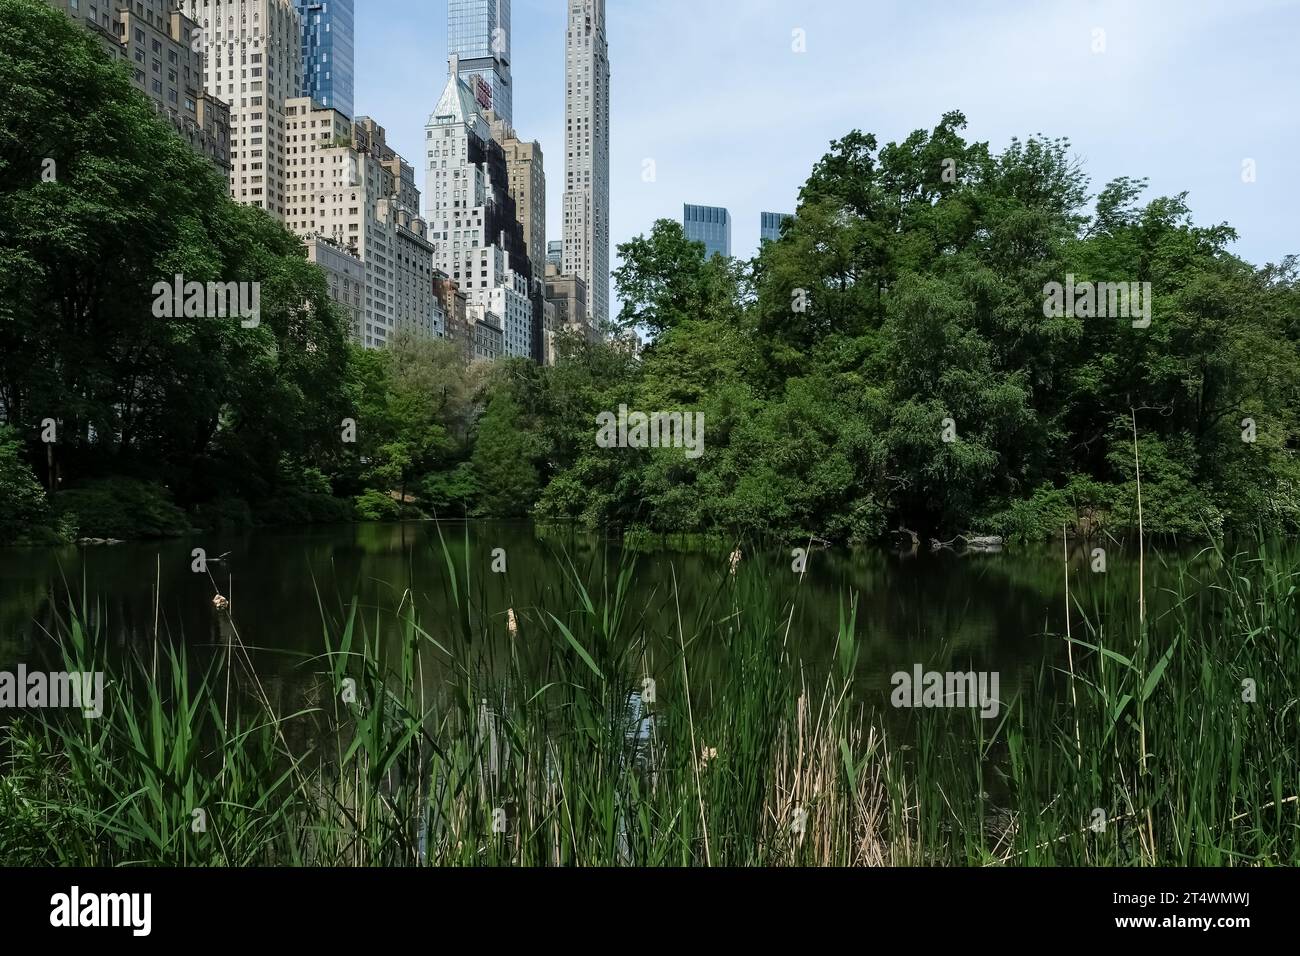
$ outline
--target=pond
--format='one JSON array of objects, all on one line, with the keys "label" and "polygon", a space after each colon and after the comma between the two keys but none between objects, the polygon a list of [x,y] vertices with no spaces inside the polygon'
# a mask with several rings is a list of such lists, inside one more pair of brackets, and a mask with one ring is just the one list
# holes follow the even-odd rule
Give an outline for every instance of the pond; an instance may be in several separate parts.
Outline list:
[{"label": "pond", "polygon": [[[412,522],[278,530],[104,546],[0,550],[0,670],[49,659],[55,615],[65,616],[71,600],[92,628],[119,650],[148,654],[155,639],[187,646],[198,659],[229,639],[232,625],[261,675],[289,688],[307,677],[303,660],[324,650],[322,617],[338,624],[354,600],[365,631],[391,642],[402,633],[397,609],[413,601],[422,626],[437,640],[449,640],[452,612],[445,548],[454,562],[462,595],[468,566],[473,602],[506,641],[510,608],[524,632],[546,610],[578,607],[572,575],[599,591],[603,569],[630,568],[628,605],[639,618],[648,638],[679,641],[677,620],[692,621],[725,581],[730,548],[685,551],[641,545],[633,552],[612,536],[520,523],[484,522],[455,523]],[[1065,556],[1060,547],[1008,547],[994,553],[907,553],[882,549],[813,549],[801,575],[789,550],[746,553],[744,561],[758,563],[781,607],[795,598],[795,613],[774,622],[774,630],[813,675],[833,662],[838,622],[851,598],[857,601],[856,693],[868,707],[886,709],[895,674],[958,671],[1000,675],[1000,696],[1009,700],[1023,681],[1043,667],[1064,667]],[[1106,599],[1137,610],[1136,550],[1108,542],[1103,573],[1093,543],[1071,542],[1069,558],[1075,637],[1088,608]],[[1158,614],[1166,582],[1212,566],[1214,552],[1180,551],[1146,556],[1148,604]],[[726,648],[691,646],[692,666],[707,675],[709,658]],[[196,547],[209,557],[206,574],[193,571]],[[228,615],[213,606],[218,594],[230,602]]]}]

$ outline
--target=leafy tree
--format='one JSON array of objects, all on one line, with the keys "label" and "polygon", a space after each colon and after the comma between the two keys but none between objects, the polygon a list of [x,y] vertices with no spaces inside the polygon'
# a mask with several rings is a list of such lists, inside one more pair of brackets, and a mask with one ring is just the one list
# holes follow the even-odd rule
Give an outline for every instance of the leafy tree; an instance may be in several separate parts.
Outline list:
[{"label": "leafy tree", "polygon": [[481,514],[490,517],[519,517],[527,513],[539,490],[539,479],[532,462],[533,445],[527,433],[520,427],[521,411],[509,391],[501,390],[494,394],[480,422],[472,460],[475,479],[479,492],[478,507]]},{"label": "leafy tree", "polygon": [[30,468],[21,457],[21,439],[12,428],[0,426],[0,503],[0,544],[12,544],[38,533],[50,524],[49,508],[43,489]]}]

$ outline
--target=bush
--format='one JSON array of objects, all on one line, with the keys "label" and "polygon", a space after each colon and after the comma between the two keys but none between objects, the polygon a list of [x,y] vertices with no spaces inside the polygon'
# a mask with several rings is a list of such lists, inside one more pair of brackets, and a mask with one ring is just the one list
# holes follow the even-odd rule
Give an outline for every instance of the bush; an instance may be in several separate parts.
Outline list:
[{"label": "bush", "polygon": [[326,493],[308,492],[295,490],[282,493],[260,504],[257,511],[258,524],[271,526],[345,523],[354,520],[352,504],[349,500],[336,498]]},{"label": "bush", "polygon": [[53,496],[53,505],[57,513],[75,525],[78,536],[123,539],[142,539],[178,536],[194,531],[185,512],[173,503],[167,490],[160,485],[124,478],[110,478],[89,483],[83,487],[59,492]]},{"label": "bush", "polygon": [[43,489],[31,469],[21,457],[21,442],[16,431],[4,425],[0,429],[0,545],[46,539],[54,532],[51,512]]},{"label": "bush", "polygon": [[247,501],[241,498],[221,498],[195,508],[195,521],[202,530],[218,532],[244,530],[253,526],[254,522],[252,511]]},{"label": "bush", "polygon": [[1049,485],[1040,486],[1029,499],[1011,502],[1006,509],[977,524],[972,530],[979,533],[994,533],[1012,541],[1035,542],[1059,539],[1064,527],[1073,535],[1090,538],[1100,534],[1117,521],[1116,512],[1124,497],[1124,488],[1095,481],[1086,475],[1072,474],[1063,488],[1055,488]]},{"label": "bush", "polygon": [[355,509],[357,517],[364,521],[390,521],[397,520],[400,516],[400,506],[389,494],[372,489],[366,491],[355,499]]},{"label": "bush", "polygon": [[463,512],[471,506],[476,493],[476,486],[473,468],[469,463],[463,463],[449,471],[431,473],[424,478],[420,485],[421,498],[425,504],[441,512],[451,511],[457,513]]}]

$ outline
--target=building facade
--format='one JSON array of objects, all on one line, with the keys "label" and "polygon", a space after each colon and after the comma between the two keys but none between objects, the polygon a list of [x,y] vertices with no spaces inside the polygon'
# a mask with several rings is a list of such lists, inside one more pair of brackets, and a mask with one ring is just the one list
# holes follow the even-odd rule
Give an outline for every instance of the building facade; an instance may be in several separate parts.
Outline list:
[{"label": "building facade", "polygon": [[[476,96],[468,81],[459,75],[457,60],[453,56],[448,83],[426,125],[425,209],[435,247],[435,267],[457,282],[466,292],[515,285],[508,272],[520,273],[526,281],[531,278],[531,267],[516,209],[509,192],[505,153],[491,137],[484,100]],[[481,91],[482,81],[471,76],[476,88]]]},{"label": "building facade", "polygon": [[229,103],[231,120],[230,196],[238,202],[262,208],[279,221],[285,221],[287,197],[285,175],[285,102],[301,90],[302,74],[300,18],[293,0],[177,0],[184,12],[199,25],[205,59],[205,87],[210,94]]},{"label": "building facade", "polygon": [[765,212],[761,212],[760,233],[760,243],[767,241],[774,241],[780,239],[782,223],[787,219],[793,218],[792,214]]},{"label": "building facade", "polygon": [[110,57],[126,65],[136,88],[150,99],[159,115],[167,119],[194,151],[208,158],[224,177],[230,173],[230,111],[227,103],[206,91],[204,54],[196,50],[195,33],[199,26],[169,0],[49,0],[52,6],[62,10],[92,33]]},{"label": "building facade", "polygon": [[428,336],[441,335],[446,318],[433,287],[433,247],[424,221],[418,216],[419,194],[415,188],[413,168],[387,145],[382,127],[363,116],[355,124],[339,111],[321,107],[309,97],[298,97],[285,103],[287,152],[286,161],[287,200],[286,226],[310,244],[320,236],[361,263],[364,270],[364,297],[355,330],[356,341],[367,347],[383,347],[400,328]]},{"label": "building facade", "polygon": [[578,276],[561,273],[552,266],[548,266],[545,279],[546,301],[553,309],[553,329],[556,334],[568,333],[575,334],[588,341],[595,341],[599,334],[590,321],[587,310],[588,294],[583,280]]},{"label": "building facade", "polygon": [[490,112],[487,117],[493,139],[501,146],[506,161],[507,189],[514,202],[533,276],[539,280],[544,277],[546,261],[546,183],[543,152],[539,142],[522,140],[508,122]]},{"label": "building facade", "polygon": [[510,68],[511,20],[510,0],[448,0],[448,58],[457,57],[460,71],[472,84],[474,76],[484,81],[490,99],[486,108],[492,110],[508,124],[512,122],[512,93]]},{"label": "building facade", "polygon": [[[510,185],[510,166],[503,146],[492,137],[488,96],[481,77],[460,75],[458,58],[452,56],[447,84],[426,125],[426,173],[425,208],[434,247],[434,267],[466,294],[471,310],[470,325],[493,316],[500,336],[497,354],[536,357],[533,349],[541,344],[534,327],[541,316],[535,315],[530,296],[533,272],[521,220]],[[520,167],[519,174],[528,178],[527,201],[531,202],[536,189],[531,168]],[[482,348],[475,355],[487,357]],[[482,333],[495,342],[494,334]]]},{"label": "building facade", "polygon": [[563,244],[562,240],[552,240],[547,245],[547,264],[554,267],[558,273],[563,269]]},{"label": "building facade", "polygon": [[433,288],[435,296],[439,300],[444,317],[444,336],[458,346],[465,362],[470,362],[474,357],[474,330],[469,317],[468,298],[465,292],[459,289],[458,284],[436,268],[433,273]]},{"label": "building facade", "polygon": [[731,257],[731,218],[728,210],[722,207],[705,206],[686,204],[683,211],[683,225],[687,239],[704,244],[706,259],[716,254],[726,257]]},{"label": "building facade", "polygon": [[531,298],[517,287],[500,286],[492,289],[476,291],[470,294],[471,305],[494,317],[501,331],[500,356],[536,359],[534,353],[534,312]]},{"label": "building facade", "polygon": [[301,22],[301,54],[303,65],[303,80],[299,93],[324,106],[334,108],[351,119],[354,115],[354,71],[355,17],[354,0],[296,0]]},{"label": "building facade", "polygon": [[472,334],[472,360],[495,361],[503,356],[503,331],[500,317],[493,313],[484,306],[471,304],[467,311]]},{"label": "building facade", "polygon": [[363,338],[364,318],[364,300],[366,289],[366,265],[354,254],[324,236],[316,236],[306,241],[307,259],[317,264],[326,274],[331,298],[344,312],[348,318],[352,337],[360,342]]},{"label": "building facade", "polygon": [[581,277],[587,287],[589,319],[594,326],[602,328],[609,317],[609,253],[610,231],[609,187],[610,133],[610,71],[606,31],[605,0],[568,0],[568,23],[566,35],[566,175],[563,205],[563,273]]}]

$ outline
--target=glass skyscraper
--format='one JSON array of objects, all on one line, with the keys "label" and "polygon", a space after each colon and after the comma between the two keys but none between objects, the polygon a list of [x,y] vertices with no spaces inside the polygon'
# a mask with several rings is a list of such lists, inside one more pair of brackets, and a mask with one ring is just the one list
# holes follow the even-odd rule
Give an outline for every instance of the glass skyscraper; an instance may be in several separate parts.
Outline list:
[{"label": "glass skyscraper", "polygon": [[761,212],[760,243],[764,241],[774,241],[780,239],[781,233],[781,226],[784,220],[792,218],[791,214],[767,212]]},{"label": "glass skyscraper", "polygon": [[511,19],[510,0],[448,0],[448,56],[456,55],[459,59],[459,71],[474,90],[475,84],[472,75],[482,79],[491,93],[491,110],[508,124],[512,124],[512,97],[510,67],[510,39]]},{"label": "glass skyscraper", "polygon": [[354,0],[295,0],[302,22],[303,96],[309,96],[317,103],[339,111],[350,119],[354,118]]},{"label": "glass skyscraper", "polygon": [[727,208],[684,204],[683,224],[687,239],[705,244],[706,258],[711,258],[715,253],[727,257],[731,257],[731,219]]}]

